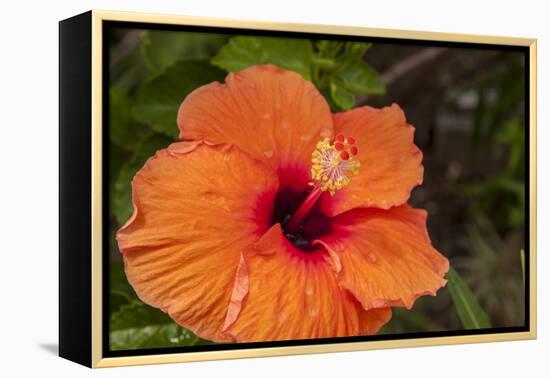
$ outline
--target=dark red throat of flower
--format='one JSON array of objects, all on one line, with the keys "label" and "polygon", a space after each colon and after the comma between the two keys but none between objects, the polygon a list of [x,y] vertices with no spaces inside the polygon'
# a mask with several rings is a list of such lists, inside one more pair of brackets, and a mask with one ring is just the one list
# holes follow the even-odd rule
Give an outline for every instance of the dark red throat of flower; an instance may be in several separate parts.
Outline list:
[{"label": "dark red throat of flower", "polygon": [[360,165],[359,161],[355,159],[358,151],[353,137],[338,134],[332,144],[329,138],[321,140],[312,154],[311,181],[312,190],[292,216],[286,225],[285,230],[287,234],[297,234],[300,228],[321,196],[323,192],[327,191],[332,195],[349,184],[352,177],[357,175]]}]

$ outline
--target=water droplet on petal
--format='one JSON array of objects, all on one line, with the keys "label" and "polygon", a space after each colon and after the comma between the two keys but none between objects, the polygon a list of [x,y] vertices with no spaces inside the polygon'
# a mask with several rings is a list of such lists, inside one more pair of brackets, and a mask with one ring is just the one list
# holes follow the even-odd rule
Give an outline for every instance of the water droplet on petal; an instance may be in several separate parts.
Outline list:
[{"label": "water droplet on petal", "polygon": [[268,158],[268,159],[273,157],[273,150],[265,150],[263,153],[266,158]]},{"label": "water droplet on petal", "polygon": [[372,253],[367,253],[367,259],[368,259],[370,263],[376,263],[377,259],[376,255],[375,255]]}]

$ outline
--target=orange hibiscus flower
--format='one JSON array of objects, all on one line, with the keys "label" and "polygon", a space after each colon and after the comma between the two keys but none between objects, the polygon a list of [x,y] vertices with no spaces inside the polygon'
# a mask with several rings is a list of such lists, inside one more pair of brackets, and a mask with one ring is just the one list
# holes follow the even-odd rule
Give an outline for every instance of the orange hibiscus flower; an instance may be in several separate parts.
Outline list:
[{"label": "orange hibiscus flower", "polygon": [[426,226],[426,212],[406,205],[412,188],[421,183],[423,175],[422,153],[413,143],[414,128],[407,124],[403,113],[397,105],[381,109],[362,107],[347,112],[331,114],[327,103],[314,86],[297,74],[271,65],[258,65],[227,76],[224,84],[215,82],[196,89],[181,104],[177,117],[181,141],[157,152],[136,175],[132,183],[134,214],[116,234],[128,279],[143,301],[166,312],[179,324],[210,340],[243,342],[319,338],[374,334],[391,318],[391,306],[411,307],[419,296],[436,293],[446,282],[443,277],[448,269],[448,260],[431,245]]}]

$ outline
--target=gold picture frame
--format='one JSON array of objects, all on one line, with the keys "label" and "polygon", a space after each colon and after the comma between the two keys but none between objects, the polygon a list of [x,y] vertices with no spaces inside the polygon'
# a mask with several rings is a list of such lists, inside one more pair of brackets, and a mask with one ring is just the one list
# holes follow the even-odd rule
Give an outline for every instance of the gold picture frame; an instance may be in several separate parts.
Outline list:
[{"label": "gold picture frame", "polygon": [[[60,329],[60,355],[92,367],[105,367],[227,359],[320,353],[457,344],[535,339],[537,334],[536,279],[536,98],[536,63],[537,39],[385,29],[329,25],[283,23],[153,14],[117,12],[94,10],[85,14],[86,22],[76,29],[89,31],[90,82],[91,90],[89,107],[90,111],[90,164],[90,220],[89,227],[90,252],[85,261],[75,262],[61,251],[60,275],[78,263],[83,264],[78,269],[89,269],[89,293],[82,294],[89,302],[90,316],[84,320],[90,321],[89,358],[82,358],[65,351],[73,344],[69,340],[74,329],[64,330],[68,319],[61,314],[67,310],[68,303],[63,302],[63,296],[74,295],[63,289],[70,285],[70,277],[61,278]],[[103,350],[103,272],[104,268],[103,253],[103,219],[104,206],[103,179],[105,172],[102,152],[105,147],[102,123],[104,119],[103,108],[105,103],[103,73],[104,68],[103,53],[105,46],[103,23],[112,21],[145,24],[179,25],[271,31],[313,33],[348,36],[387,38],[406,40],[484,44],[526,47],[529,55],[529,91],[528,95],[529,103],[529,236],[528,279],[529,326],[527,331],[418,338],[406,338],[395,340],[379,340],[354,342],[228,350],[201,351],[197,352],[113,357],[105,357]],[[76,47],[76,42],[65,42],[60,35],[62,48]],[[61,108],[69,105],[61,98]],[[62,60],[61,75],[65,74]],[[76,284],[75,290],[83,289]],[[63,239],[64,232],[62,227],[61,234]],[[81,334],[81,339],[88,341]],[[60,160],[64,159],[63,152]]]}]

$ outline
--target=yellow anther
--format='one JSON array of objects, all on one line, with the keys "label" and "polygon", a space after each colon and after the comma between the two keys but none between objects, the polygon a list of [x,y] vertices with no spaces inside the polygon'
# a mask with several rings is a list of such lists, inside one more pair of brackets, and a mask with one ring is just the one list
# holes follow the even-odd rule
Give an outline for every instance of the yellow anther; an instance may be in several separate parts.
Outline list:
[{"label": "yellow anther", "polygon": [[359,170],[360,165],[359,161],[354,158],[357,153],[357,148],[351,145],[356,142],[351,138],[345,138],[342,136],[333,145],[329,138],[325,138],[318,143],[312,155],[312,165],[311,172],[312,180],[311,185],[317,186],[323,191],[328,191],[331,195],[335,194],[336,190],[342,189],[350,183],[352,177],[357,175]]}]

